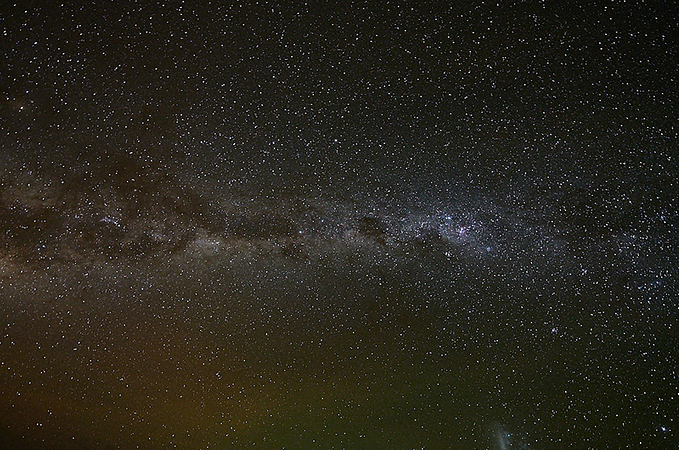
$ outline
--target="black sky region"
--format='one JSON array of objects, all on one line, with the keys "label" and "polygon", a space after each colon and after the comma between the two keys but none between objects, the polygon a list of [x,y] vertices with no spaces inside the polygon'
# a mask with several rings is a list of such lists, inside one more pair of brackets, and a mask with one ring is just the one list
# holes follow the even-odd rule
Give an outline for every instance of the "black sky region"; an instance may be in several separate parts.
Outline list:
[{"label": "black sky region", "polygon": [[679,289],[678,9],[669,2],[366,2],[2,2],[0,9],[0,448],[457,448],[461,449],[674,448],[678,445]]}]

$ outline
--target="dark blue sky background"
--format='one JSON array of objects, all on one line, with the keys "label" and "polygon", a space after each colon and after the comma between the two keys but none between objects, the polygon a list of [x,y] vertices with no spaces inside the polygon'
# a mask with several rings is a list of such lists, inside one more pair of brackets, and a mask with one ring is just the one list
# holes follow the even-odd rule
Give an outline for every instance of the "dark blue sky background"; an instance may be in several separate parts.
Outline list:
[{"label": "dark blue sky background", "polygon": [[678,277],[679,167],[677,7],[667,2],[603,2],[555,5],[537,1],[493,2],[95,2],[88,4],[27,1],[0,5],[0,447],[126,448],[177,444],[184,448],[239,448],[254,443],[269,448],[562,448],[607,447],[672,448],[676,445]]}]

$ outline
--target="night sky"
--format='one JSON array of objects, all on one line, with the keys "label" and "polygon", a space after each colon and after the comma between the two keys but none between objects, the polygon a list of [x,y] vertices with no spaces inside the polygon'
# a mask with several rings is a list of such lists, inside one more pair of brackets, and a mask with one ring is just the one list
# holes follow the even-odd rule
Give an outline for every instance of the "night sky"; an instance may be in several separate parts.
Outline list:
[{"label": "night sky", "polygon": [[128,448],[449,449],[678,448],[679,434],[679,44],[679,9],[668,2],[606,2],[582,7],[566,2],[308,2],[120,2],[3,2],[0,8],[0,448]]}]

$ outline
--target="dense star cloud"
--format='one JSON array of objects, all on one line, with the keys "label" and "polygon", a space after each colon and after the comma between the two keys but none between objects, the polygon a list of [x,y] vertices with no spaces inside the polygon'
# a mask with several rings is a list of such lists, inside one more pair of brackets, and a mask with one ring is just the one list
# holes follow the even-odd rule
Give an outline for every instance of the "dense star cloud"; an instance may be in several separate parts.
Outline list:
[{"label": "dense star cloud", "polygon": [[676,10],[666,5],[549,6],[538,1],[502,4],[314,3],[194,2],[175,1],[77,5],[7,4],[0,8],[0,309],[0,446],[10,448],[372,448],[672,448],[679,439],[674,410],[678,400],[679,239],[677,88]]}]

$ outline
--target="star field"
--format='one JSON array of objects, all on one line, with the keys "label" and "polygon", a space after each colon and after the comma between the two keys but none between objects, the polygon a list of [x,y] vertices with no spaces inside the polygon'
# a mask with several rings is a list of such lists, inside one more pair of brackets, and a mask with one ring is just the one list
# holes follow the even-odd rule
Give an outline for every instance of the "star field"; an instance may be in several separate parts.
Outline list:
[{"label": "star field", "polygon": [[10,448],[632,448],[674,448],[677,444],[679,285],[677,90],[676,7],[614,2],[583,7],[538,3],[418,5],[405,2],[282,3],[171,2],[17,5],[0,6],[0,356],[0,446]]}]

